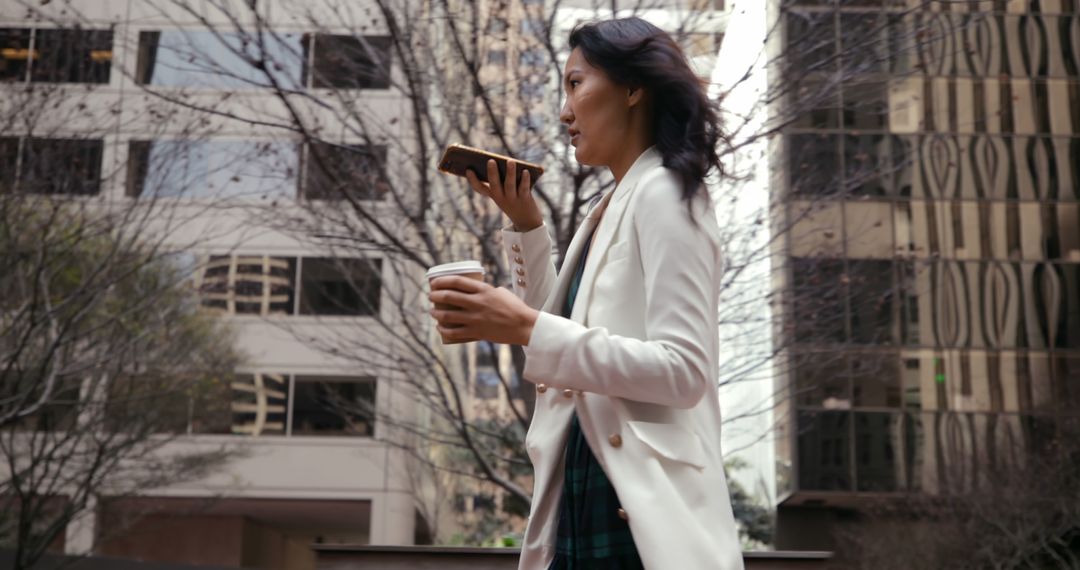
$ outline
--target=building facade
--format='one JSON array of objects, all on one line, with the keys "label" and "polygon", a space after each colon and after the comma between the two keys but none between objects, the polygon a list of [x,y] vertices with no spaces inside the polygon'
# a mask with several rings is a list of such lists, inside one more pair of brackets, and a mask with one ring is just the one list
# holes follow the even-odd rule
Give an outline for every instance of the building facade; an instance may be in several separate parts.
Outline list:
[{"label": "building facade", "polygon": [[1076,418],[1080,396],[1080,18],[1080,4],[1066,0],[970,2],[824,2],[799,0],[772,6],[782,25],[773,50],[775,76],[789,94],[780,115],[786,123],[774,166],[777,201],[778,277],[785,315],[777,330],[785,356],[777,412],[778,548],[828,548],[830,524],[844,509],[874,498],[959,491],[977,485],[981,473],[1005,466],[1026,452],[1042,452],[1060,425]]},{"label": "building facade", "polygon": [[[278,65],[269,75],[252,66],[253,48],[241,39],[254,21],[236,21],[198,1],[164,6],[132,1],[81,2],[77,11],[48,6],[29,12],[16,1],[0,4],[1,88],[10,96],[25,85],[54,85],[56,110],[39,116],[32,132],[6,131],[0,146],[5,176],[27,188],[40,178],[26,157],[68,156],[76,159],[48,165],[71,173],[32,191],[65,194],[106,205],[142,200],[155,218],[148,226],[181,255],[205,308],[231,323],[246,358],[235,379],[221,386],[215,406],[185,405],[167,452],[230,447],[238,452],[223,469],[198,480],[167,486],[143,496],[101,501],[68,527],[63,550],[148,560],[269,568],[314,568],[313,543],[410,544],[428,539],[415,500],[417,486],[404,455],[379,438],[387,428],[377,417],[411,417],[416,405],[395,390],[395,371],[378,363],[395,355],[373,322],[396,318],[387,292],[411,291],[420,278],[399,273],[382,256],[331,251],[260,217],[267,203],[280,201],[281,218],[304,216],[297,201],[333,201],[338,182],[363,189],[358,198],[379,203],[386,191],[382,181],[373,178],[373,163],[399,160],[401,131],[408,123],[402,97],[389,86],[400,70],[378,68],[372,61],[390,59],[387,29],[367,19],[363,33],[356,22],[287,2],[275,3],[273,30],[262,47]],[[385,145],[375,145],[346,172],[327,172],[338,163],[312,160],[313,149],[274,124],[287,124],[283,100],[268,93],[274,81],[298,92],[335,89],[380,116]],[[345,335],[371,350],[368,356],[338,357],[323,349]],[[304,109],[313,124],[336,125],[334,109]],[[340,126],[335,141],[355,152],[362,143]],[[352,404],[357,411],[347,416],[334,410],[332,398]],[[9,96],[4,111],[14,112]]]}]

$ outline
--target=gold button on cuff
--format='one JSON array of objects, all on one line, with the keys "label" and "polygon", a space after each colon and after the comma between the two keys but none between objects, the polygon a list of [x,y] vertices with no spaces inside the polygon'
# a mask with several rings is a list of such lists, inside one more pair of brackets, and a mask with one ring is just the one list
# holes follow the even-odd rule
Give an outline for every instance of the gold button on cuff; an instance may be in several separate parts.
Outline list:
[{"label": "gold button on cuff", "polygon": [[584,392],[581,390],[575,390],[575,393],[579,396],[583,396]]},{"label": "gold button on cuff", "polygon": [[522,278],[518,278],[517,280],[517,284],[521,286],[525,286],[526,283],[524,279]]},{"label": "gold button on cuff", "polygon": [[626,512],[623,508],[618,508],[617,513],[619,517],[623,520],[628,520],[628,516]]},{"label": "gold button on cuff", "polygon": [[573,394],[573,390],[569,389],[564,389],[562,392],[563,396],[568,398],[572,396]]},{"label": "gold button on cuff", "polygon": [[622,439],[620,434],[616,433],[609,436],[609,441],[612,446],[617,448],[621,447],[622,443]]},{"label": "gold button on cuff", "polygon": [[511,249],[515,252],[520,252],[521,250],[520,245],[515,243],[516,244],[512,244]]},{"label": "gold button on cuff", "polygon": [[524,261],[522,257],[520,256],[516,256],[514,259],[515,263],[516,263],[520,265],[524,263]]},{"label": "gold button on cuff", "polygon": [[524,276],[525,272],[525,271],[523,268],[519,267],[516,269],[516,273],[520,276]]},{"label": "gold button on cuff", "polygon": [[547,388],[546,384],[541,383],[536,385],[536,390],[538,393],[542,393],[546,392]]}]

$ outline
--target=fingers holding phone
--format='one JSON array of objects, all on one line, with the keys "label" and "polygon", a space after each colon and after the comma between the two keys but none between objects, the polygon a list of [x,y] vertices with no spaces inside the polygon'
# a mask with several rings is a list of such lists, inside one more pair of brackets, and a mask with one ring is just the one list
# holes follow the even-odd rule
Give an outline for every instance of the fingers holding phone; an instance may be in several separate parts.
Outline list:
[{"label": "fingers holding phone", "polygon": [[497,162],[490,158],[487,162],[487,182],[482,182],[471,168],[466,171],[466,176],[475,191],[492,199],[500,209],[509,217],[516,228],[523,232],[542,225],[542,215],[532,195],[531,188],[532,181],[529,170],[525,169],[519,182],[515,183],[517,179],[517,171],[516,161],[511,160],[507,161],[505,180],[500,181]]},{"label": "fingers holding phone", "polygon": [[438,164],[438,169],[444,173],[465,177],[474,191],[495,201],[497,205],[512,221],[518,231],[525,231],[543,225],[543,217],[532,195],[532,186],[543,173],[543,165],[517,160],[508,156],[456,143],[447,146]]}]

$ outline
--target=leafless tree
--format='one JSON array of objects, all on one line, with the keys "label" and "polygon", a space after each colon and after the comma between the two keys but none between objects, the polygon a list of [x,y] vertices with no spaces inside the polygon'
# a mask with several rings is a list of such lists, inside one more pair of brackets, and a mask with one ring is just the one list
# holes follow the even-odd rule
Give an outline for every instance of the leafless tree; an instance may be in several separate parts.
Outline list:
[{"label": "leafless tree", "polygon": [[[333,255],[340,278],[354,294],[351,311],[369,316],[331,339],[309,340],[328,354],[347,358],[408,390],[424,413],[417,415],[340,403],[348,415],[374,417],[388,427],[383,436],[429,467],[473,481],[465,485],[500,489],[521,501],[529,501],[528,464],[522,443],[536,395],[520,377],[524,362],[520,347],[510,347],[511,364],[483,353],[493,348],[480,343],[471,348],[440,347],[427,314],[423,271],[434,264],[465,258],[481,259],[491,283],[505,284],[512,275],[497,243],[504,218],[493,205],[471,196],[465,181],[437,173],[436,164],[447,143],[460,142],[543,163],[548,170],[533,189],[545,207],[559,265],[590,201],[614,186],[606,172],[576,163],[558,122],[565,22],[583,13],[606,17],[681,6],[667,26],[691,55],[718,50],[719,28],[711,25],[703,2],[614,1],[492,2],[376,0],[361,7],[347,1],[250,3],[154,0],[146,3],[187,30],[129,36],[128,52],[141,54],[131,79],[176,116],[200,116],[216,123],[256,127],[296,146],[296,159],[271,160],[281,177],[297,181],[299,211],[290,200],[249,208],[254,221],[292,234]],[[740,183],[752,179],[751,164],[769,159],[770,153],[746,154],[711,189],[722,213],[729,252],[726,301],[718,318],[730,346],[755,347],[722,364],[725,384],[768,380],[784,363],[785,343],[759,342],[775,329],[795,334],[810,321],[809,335],[836,325],[821,298],[847,294],[860,286],[842,272],[816,271],[804,289],[777,297],[763,280],[792,273],[784,245],[791,239],[815,244],[805,256],[823,255],[821,248],[853,236],[828,237],[827,215],[835,197],[858,191],[862,180],[878,180],[891,174],[869,154],[858,155],[843,176],[823,169],[809,144],[786,151],[805,171],[793,180],[795,201],[783,198],[752,205]],[[760,53],[715,96],[718,104],[754,76],[752,69],[763,61],[783,80],[771,80],[748,107],[728,116],[726,128],[734,134],[721,151],[730,159],[757,145],[771,145],[792,125],[842,113],[864,120],[881,120],[887,113],[879,98],[854,101],[842,110],[832,103],[839,88],[861,78],[868,69],[913,55],[928,36],[900,14],[879,25],[895,27],[887,43],[874,27],[845,30],[844,42],[837,42],[834,23],[810,18],[800,23],[773,16],[762,44],[744,48]],[[197,73],[229,78],[235,85],[262,89],[269,96],[257,106],[205,95],[166,79]],[[506,404],[496,413],[477,412],[475,375],[478,352],[498,395]],[[373,297],[369,275],[377,269],[385,288]],[[886,292],[857,299],[873,307]],[[764,403],[746,414],[767,414],[772,407]],[[379,259],[378,267],[364,267],[357,259]]]},{"label": "leafless tree", "polygon": [[57,50],[39,50],[48,55],[35,59],[13,46],[8,65],[33,59],[33,80],[6,83],[0,118],[0,278],[0,545],[14,550],[14,568],[29,568],[49,549],[64,543],[65,533],[101,502],[200,477],[235,453],[224,446],[195,452],[168,451],[166,446],[187,431],[191,413],[220,413],[222,389],[240,358],[226,325],[201,310],[186,268],[176,264],[186,249],[171,241],[171,229],[191,215],[154,200],[102,200],[101,191],[127,172],[127,163],[104,160],[103,134],[113,123],[99,119],[112,114],[91,89],[64,83],[69,74],[98,72],[80,60],[51,59]]},{"label": "leafless tree", "polygon": [[[939,463],[937,488],[918,494],[870,503],[853,513],[852,521],[838,532],[838,562],[849,568],[936,568],[1012,570],[1054,568],[1080,568],[1080,499],[1075,491],[1080,483],[1080,449],[1075,418],[1046,416],[989,418],[980,423],[970,414],[954,414],[942,419],[946,423],[976,424],[985,428],[972,433],[978,452],[962,453],[947,448]],[[932,432],[935,439],[947,438],[945,429]],[[1019,437],[1007,440],[1004,435],[1015,429]]]}]

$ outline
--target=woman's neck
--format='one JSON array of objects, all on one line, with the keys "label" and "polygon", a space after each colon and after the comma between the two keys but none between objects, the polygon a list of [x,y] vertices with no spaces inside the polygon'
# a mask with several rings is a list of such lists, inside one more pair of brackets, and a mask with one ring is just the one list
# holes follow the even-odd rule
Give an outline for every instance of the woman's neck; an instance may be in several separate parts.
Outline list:
[{"label": "woman's neck", "polygon": [[617,188],[623,178],[633,164],[645,150],[649,148],[653,143],[646,141],[635,141],[633,144],[627,145],[626,149],[609,167],[616,182]]}]

